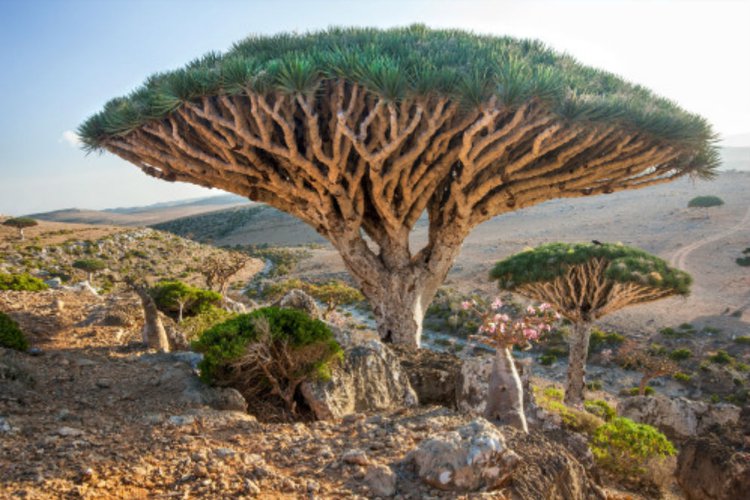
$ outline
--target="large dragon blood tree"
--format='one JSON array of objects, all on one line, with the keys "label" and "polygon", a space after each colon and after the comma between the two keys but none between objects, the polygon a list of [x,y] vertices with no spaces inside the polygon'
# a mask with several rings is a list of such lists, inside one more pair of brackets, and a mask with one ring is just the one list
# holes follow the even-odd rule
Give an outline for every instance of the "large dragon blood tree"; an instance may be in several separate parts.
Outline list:
[{"label": "large dragon blood tree", "polygon": [[[250,37],[223,54],[209,54],[179,70],[156,74],[128,96],[114,99],[78,129],[88,150],[107,150],[139,166],[146,174],[169,181],[181,181],[227,190],[276,207],[307,222],[332,243],[373,308],[381,336],[388,341],[419,346],[423,315],[473,227],[495,216],[556,198],[587,196],[654,185],[688,174],[709,177],[718,160],[711,128],[701,117],[689,114],[671,102],[605,72],[583,66],[569,56],[557,54],[537,41],[479,35],[453,30],[432,30],[420,25],[389,30],[336,28],[316,33]],[[429,218],[428,242],[419,251],[410,247],[409,233],[424,212]]]},{"label": "large dragon blood tree", "polygon": [[500,287],[552,305],[559,313],[574,325],[568,340],[570,347],[565,399],[566,404],[579,405],[583,403],[585,380],[585,370],[592,322],[608,314],[630,305],[648,302],[675,295],[688,296],[692,279],[687,273],[671,267],[663,260],[642,250],[618,244],[562,243],[551,243],[521,252],[497,263],[490,273],[491,278],[498,280]]}]

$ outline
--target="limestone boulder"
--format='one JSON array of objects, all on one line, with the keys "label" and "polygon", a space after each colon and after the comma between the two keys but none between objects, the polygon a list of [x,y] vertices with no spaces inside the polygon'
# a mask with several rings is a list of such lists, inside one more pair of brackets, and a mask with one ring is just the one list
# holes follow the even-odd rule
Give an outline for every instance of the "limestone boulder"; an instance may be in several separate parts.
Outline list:
[{"label": "limestone boulder", "polygon": [[320,319],[321,315],[318,307],[314,299],[308,294],[302,290],[298,289],[293,289],[288,292],[280,299],[273,304],[273,306],[284,308],[290,308],[300,310],[306,313],[313,319]]},{"label": "limestone boulder", "polygon": [[655,396],[635,396],[624,399],[618,405],[618,413],[637,422],[652,425],[666,434],[670,439],[681,440],[703,433],[713,426],[718,425],[736,425],[740,415],[740,408],[730,404],[710,404],[700,401],[691,400],[683,397],[673,398],[659,395]]},{"label": "limestone boulder", "polygon": [[507,447],[503,435],[496,426],[481,417],[456,430],[440,434],[421,442],[412,455],[420,480],[438,489],[459,492],[468,492],[480,489],[492,490],[500,487],[507,482],[519,462],[519,456]]},{"label": "limestone boulder", "polygon": [[301,386],[301,393],[317,418],[322,420],[336,418],[359,412],[378,411],[399,407],[414,406],[419,402],[406,374],[402,370],[398,357],[380,341],[371,340],[363,344],[351,346],[345,349],[343,364],[334,371],[331,380],[327,381],[304,382]]},{"label": "limestone boulder", "polygon": [[493,356],[488,354],[464,359],[460,367],[456,382],[456,405],[459,412],[479,416],[485,415],[488,386],[493,364]]},{"label": "limestone boulder", "polygon": [[737,447],[733,446],[719,435],[715,434],[709,434],[690,438],[684,443],[678,456],[675,474],[677,481],[688,500],[733,500],[743,498],[747,498],[750,493],[750,453],[744,450],[744,444]]}]

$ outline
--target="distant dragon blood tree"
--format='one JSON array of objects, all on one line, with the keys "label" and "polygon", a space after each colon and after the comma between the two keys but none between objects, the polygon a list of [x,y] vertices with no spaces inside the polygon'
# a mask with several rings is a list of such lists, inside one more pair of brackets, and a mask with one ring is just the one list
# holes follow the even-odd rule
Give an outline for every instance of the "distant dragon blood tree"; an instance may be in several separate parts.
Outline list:
[{"label": "distant dragon blood tree", "polygon": [[585,383],[585,368],[590,337],[590,322],[630,305],[647,302],[674,295],[688,295],[692,279],[687,273],[670,267],[661,259],[638,249],[616,244],[586,244],[552,243],[522,252],[497,263],[491,272],[491,277],[498,280],[500,287],[552,305],[564,317],[572,322],[574,327],[569,339],[570,349],[565,402],[572,405],[582,405]]},{"label": "distant dragon blood tree", "polygon": [[[316,33],[250,37],[224,54],[212,53],[179,70],[154,75],[130,95],[112,100],[78,129],[87,150],[107,150],[139,166],[146,174],[169,181],[182,181],[230,191],[267,204],[301,218],[332,243],[373,307],[381,336],[388,341],[419,346],[423,315],[473,227],[495,216],[556,198],[586,196],[655,185],[689,174],[710,178],[718,161],[713,132],[703,118],[689,114],[671,102],[605,72],[582,66],[569,56],[557,54],[535,41],[477,35],[455,30],[432,30],[420,25],[390,30],[336,28]],[[428,243],[418,251],[410,248],[409,233],[424,212],[429,216]]]},{"label": "distant dragon blood tree", "polygon": [[37,226],[38,222],[32,218],[24,217],[17,218],[11,218],[4,221],[3,225],[16,228],[19,233],[19,238],[22,242],[25,238],[24,233],[24,229],[31,227]]}]

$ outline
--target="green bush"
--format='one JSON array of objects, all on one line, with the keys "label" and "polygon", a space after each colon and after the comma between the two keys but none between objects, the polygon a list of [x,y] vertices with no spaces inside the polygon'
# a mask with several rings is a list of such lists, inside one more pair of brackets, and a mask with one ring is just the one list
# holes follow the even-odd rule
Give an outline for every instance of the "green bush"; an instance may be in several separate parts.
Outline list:
[{"label": "green bush", "polygon": [[629,419],[622,417],[614,417],[611,421],[595,430],[591,444],[591,449],[599,465],[613,473],[627,477],[635,474],[639,475],[645,472],[644,468],[650,460],[666,458],[675,454],[675,449],[671,442],[660,432],[652,426],[636,423]]},{"label": "green bush", "polygon": [[734,339],[734,342],[738,344],[749,345],[750,345],[750,336],[739,336]]},{"label": "green bush", "polygon": [[544,365],[545,366],[549,366],[553,364],[557,361],[557,356],[556,356],[552,354],[544,354],[540,356],[539,360],[540,364]]},{"label": "green bush", "polygon": [[716,196],[709,195],[707,196],[699,196],[692,199],[688,202],[688,207],[693,208],[697,207],[704,208],[719,206],[723,205],[724,201],[720,198]]},{"label": "green bush", "polygon": [[258,319],[263,318],[267,319],[271,342],[288,342],[293,349],[315,344],[324,345],[325,349],[322,356],[308,367],[311,375],[325,380],[329,378],[333,362],[342,358],[343,352],[333,337],[331,330],[321,321],[312,319],[301,311],[274,307],[265,307],[247,314],[242,314],[222,323],[218,324],[207,330],[192,345],[193,349],[204,354],[204,358],[199,365],[201,379],[209,383],[220,382],[228,363],[239,359],[246,351],[247,346],[258,339],[260,333],[256,327]]},{"label": "green bush", "polygon": [[46,290],[48,287],[42,280],[25,273],[23,274],[10,274],[0,273],[0,291],[5,291],[9,290],[16,291],[39,291]]},{"label": "green bush", "polygon": [[584,402],[584,409],[589,412],[597,416],[607,422],[611,420],[616,417],[616,412],[606,401],[602,400],[590,400]]},{"label": "green bush", "polygon": [[714,363],[719,364],[729,364],[735,359],[724,350],[718,350],[714,355],[709,356],[709,360]]},{"label": "green bush", "polygon": [[669,354],[670,358],[675,361],[681,361],[686,360],[692,357],[692,352],[688,349],[682,348],[674,351]]},{"label": "green bush", "polygon": [[[623,391],[625,395],[635,396],[639,395],[639,389],[638,387],[634,387],[629,389],[624,389]],[[648,396],[652,395],[655,393],[655,389],[651,386],[647,386],[645,389],[645,395]]]},{"label": "green bush", "polygon": [[0,311],[0,346],[2,347],[24,351],[28,349],[29,344],[18,324],[11,318],[4,313]]},{"label": "green bush", "polygon": [[625,337],[621,334],[614,332],[605,332],[596,328],[593,328],[590,335],[589,346],[589,353],[601,351],[605,347],[615,347],[621,344],[625,341]]},{"label": "green bush", "polygon": [[210,306],[196,315],[184,319],[179,325],[179,329],[185,336],[188,341],[195,340],[205,331],[236,316],[236,314],[218,307]]},{"label": "green bush", "polygon": [[603,388],[603,384],[601,380],[593,380],[591,381],[586,383],[586,386],[588,390],[593,391],[597,391],[602,389]]},{"label": "green bush", "polygon": [[691,381],[692,379],[692,375],[681,372],[678,372],[673,375],[674,380],[675,379],[681,382],[687,383]]},{"label": "green bush", "polygon": [[548,387],[543,390],[534,387],[535,396],[540,407],[549,412],[557,414],[561,419],[563,426],[567,429],[592,435],[595,430],[605,422],[597,415],[587,411],[579,410],[575,408],[566,406],[563,402],[564,396],[564,390],[554,387]]}]

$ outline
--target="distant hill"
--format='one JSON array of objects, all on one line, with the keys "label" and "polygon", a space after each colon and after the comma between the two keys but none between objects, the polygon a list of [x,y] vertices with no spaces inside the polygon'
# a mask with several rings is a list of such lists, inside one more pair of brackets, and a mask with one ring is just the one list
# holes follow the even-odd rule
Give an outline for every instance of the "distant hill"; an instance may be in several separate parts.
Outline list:
[{"label": "distant hill", "polygon": [[219,246],[228,245],[268,244],[272,246],[292,246],[311,243],[322,243],[327,241],[309,226],[298,219],[271,207],[263,205],[241,206],[177,219],[152,225],[153,228],[168,232],[203,243],[212,243]]},{"label": "distant hill", "polygon": [[148,206],[120,208],[101,210],[92,210],[73,208],[41,213],[32,214],[28,216],[41,220],[56,222],[78,223],[104,225],[137,226],[146,226],[180,218],[242,205],[248,205],[252,204],[247,199],[234,195],[227,194],[211,197],[160,203]]}]

